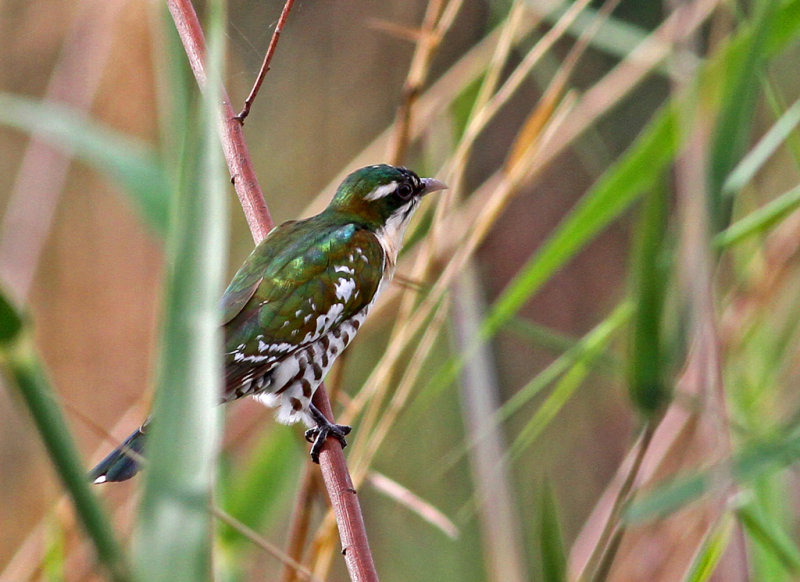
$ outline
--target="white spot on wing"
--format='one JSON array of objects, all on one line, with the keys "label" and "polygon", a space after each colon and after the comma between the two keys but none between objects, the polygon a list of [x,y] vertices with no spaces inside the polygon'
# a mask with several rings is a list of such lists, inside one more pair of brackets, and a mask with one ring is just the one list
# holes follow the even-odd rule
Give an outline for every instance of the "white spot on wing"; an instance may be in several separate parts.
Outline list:
[{"label": "white spot on wing", "polygon": [[234,362],[239,363],[245,362],[255,364],[259,364],[274,358],[274,356],[268,355],[247,355],[241,352],[233,352],[233,358]]},{"label": "white spot on wing", "polygon": [[352,295],[355,288],[355,281],[351,277],[346,279],[338,279],[335,285],[336,297],[344,302],[348,301]]},{"label": "white spot on wing", "polygon": [[259,338],[258,347],[259,351],[262,353],[266,352],[271,353],[284,353],[290,351],[295,348],[294,344],[284,342],[272,343],[267,343],[260,339]]}]

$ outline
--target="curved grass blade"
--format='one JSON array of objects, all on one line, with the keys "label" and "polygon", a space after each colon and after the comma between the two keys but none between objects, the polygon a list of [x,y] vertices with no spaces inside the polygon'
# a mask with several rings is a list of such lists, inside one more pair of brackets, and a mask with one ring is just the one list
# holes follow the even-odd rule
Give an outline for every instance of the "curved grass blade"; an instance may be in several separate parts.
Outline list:
[{"label": "curved grass blade", "polygon": [[800,206],[800,185],[782,194],[773,200],[734,223],[714,237],[713,244],[718,249],[726,248],[734,245],[751,236],[767,231]]},{"label": "curved grass blade", "polygon": [[140,141],[112,130],[90,119],[83,113],[55,103],[37,101],[5,93],[0,93],[0,123],[33,134],[74,155],[100,172],[107,175],[122,186],[147,223],[157,234],[164,236],[167,231],[168,208],[169,202],[168,195],[173,189],[167,179],[154,149]]},{"label": "curved grass blade", "polygon": [[106,514],[91,491],[81,459],[74,441],[54,396],[33,345],[33,341],[25,327],[22,315],[13,307],[4,294],[0,293],[0,362],[9,384],[14,386],[22,397],[40,434],[58,475],[72,499],[79,520],[94,545],[99,559],[116,582],[130,581],[127,562]]},{"label": "curved grass blade", "polygon": [[623,517],[627,521],[636,523],[668,515],[700,497],[714,487],[725,486],[725,480],[717,478],[721,475],[725,475],[728,468],[732,469],[733,478],[740,484],[746,483],[762,475],[777,471],[800,460],[800,434],[791,434],[784,437],[751,445],[734,455],[732,459],[723,460],[720,465],[679,478],[659,487],[648,494],[644,494],[624,512]]},{"label": "curved grass blade", "polygon": [[[539,409],[527,423],[515,440],[510,450],[512,457],[518,454],[535,441],[573,393],[588,372],[590,366],[599,365],[603,358],[607,353],[608,347],[615,334],[629,321],[633,312],[633,304],[624,300],[612,313],[543,370],[538,373],[495,412],[490,426],[494,427],[504,422],[534,398],[544,389],[562,376],[561,380]],[[471,436],[468,442],[450,452],[442,462],[443,470],[448,470],[485,436],[483,430]]]},{"label": "curved grass blade", "polygon": [[554,381],[559,376],[566,373],[581,362],[593,361],[603,355],[615,333],[626,323],[630,320],[633,310],[632,304],[628,301],[623,301],[613,312],[578,341],[575,345],[554,361],[548,367],[533,378],[522,388],[515,393],[498,411],[496,415],[499,422],[507,419],[533,398],[545,387]]},{"label": "curved grass blade", "polygon": [[728,82],[722,93],[723,100],[711,145],[708,174],[710,206],[710,219],[714,233],[724,230],[730,223],[734,199],[725,193],[724,185],[729,175],[746,152],[754,119],[754,113],[760,88],[759,80],[768,56],[766,44],[768,38],[772,36],[771,29],[777,10],[778,2],[767,0],[755,3],[755,14],[752,20],[751,29],[747,37],[740,41],[740,47],[743,52],[741,59],[727,59],[728,71]]},{"label": "curved grass blade", "polygon": [[715,569],[725,550],[729,542],[732,531],[732,520],[728,517],[722,519],[720,523],[713,528],[704,541],[698,553],[695,557],[684,582],[706,582],[711,579]]},{"label": "curved grass blade", "polygon": [[787,572],[796,576],[800,573],[800,549],[785,532],[774,524],[767,521],[755,504],[751,502],[738,508],[735,513],[752,539],[756,540],[759,544],[771,553],[783,566]]},{"label": "curved grass blade", "polygon": [[748,183],[793,132],[800,122],[800,99],[787,109],[757,144],[739,163],[730,174],[723,185],[724,194],[735,194]]}]

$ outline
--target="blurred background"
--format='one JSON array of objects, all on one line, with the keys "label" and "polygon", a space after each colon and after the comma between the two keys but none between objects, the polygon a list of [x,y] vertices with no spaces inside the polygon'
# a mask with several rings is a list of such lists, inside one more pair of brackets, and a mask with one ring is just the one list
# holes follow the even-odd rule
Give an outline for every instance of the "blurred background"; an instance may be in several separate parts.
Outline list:
[{"label": "blurred background", "polygon": [[[791,108],[800,95],[800,37],[790,2],[619,2],[607,20],[608,3],[470,1],[460,5],[430,59],[412,121],[416,133],[403,164],[457,185],[436,214],[437,201],[427,202],[400,267],[401,277],[329,379],[340,411],[377,386],[363,386],[388,344],[408,296],[424,296],[470,234],[485,228],[463,277],[449,283],[443,325],[418,358],[411,340],[399,364],[419,367],[400,415],[386,417],[387,401],[373,400],[387,436],[374,456],[359,490],[375,559],[383,580],[551,580],[545,541],[559,538],[573,580],[597,546],[602,525],[644,429],[652,425],[655,436],[635,485],[646,490],[710,467],[735,466],[747,445],[775,435],[789,439],[797,410],[797,244],[800,231],[796,193],[734,248],[703,246],[682,229],[694,219],[713,236],[726,230],[703,221],[704,192],[691,189],[692,165],[714,186],[714,160],[725,178],[777,126],[772,147],[746,182],[725,195],[735,202],[734,220],[748,215],[798,185],[800,142]],[[163,294],[164,236],[120,184],[75,142],[62,139],[55,150],[5,115],[0,130],[0,272],[5,292],[29,312],[37,345],[88,468],[137,425],[149,410]],[[390,160],[397,112],[428,5],[424,0],[297,1],[263,87],[245,126],[245,135],[275,223],[310,215],[329,200],[341,175],[362,165]],[[175,137],[165,115],[169,76],[179,60],[168,14],[161,4],[111,0],[9,0],[0,4],[0,91],[37,102],[64,104],[78,123],[88,119],[157,154]],[[790,580],[798,577],[796,445],[744,476],[731,469],[724,486],[700,488],[705,497],[675,494],[626,530],[608,580],[684,580],[712,542],[720,547],[708,579]],[[28,412],[10,384],[0,397],[0,580],[101,580]],[[281,548],[287,545],[297,493],[311,483],[301,430],[279,426],[253,401],[229,405],[218,495],[222,506]],[[467,349],[483,324],[581,199],[615,178],[632,192],[607,185],[608,203],[586,213],[583,236],[567,237],[561,261],[536,284],[518,291],[518,306],[492,329],[455,382],[443,382],[440,363]],[[230,0],[226,86],[236,109],[242,103],[258,71],[283,3]],[[628,395],[636,365],[630,347],[648,278],[663,290],[661,343],[659,388],[676,388],[674,401],[658,401],[656,414]],[[558,34],[479,133],[466,159],[455,156],[501,32],[518,18],[506,58],[496,70],[502,84],[556,30]],[[222,526],[216,543],[221,580],[287,580],[278,561]],[[672,96],[687,94],[683,108],[698,115],[683,126],[690,136],[665,153],[657,141],[626,174],[614,173],[658,122]],[[671,257],[659,272],[636,241],[647,237],[636,196],[654,190],[667,201],[661,250]],[[137,479],[98,489],[123,540],[133,527]],[[254,245],[232,188],[228,274],[232,274]],[[514,408],[488,429],[492,446],[463,449],[478,426],[509,401]],[[710,349],[714,380],[686,379],[698,345]],[[348,579],[337,553],[328,572],[311,549],[303,562],[319,566],[325,580]],[[694,276],[702,293],[706,273],[713,314],[686,300]],[[312,538],[326,507],[325,493],[311,487]],[[604,325],[614,326],[589,355],[580,339]],[[750,529],[731,499],[756,499]],[[400,365],[386,371],[389,393],[405,380]],[[713,322],[714,341],[705,344],[694,331]],[[686,269],[692,255],[707,259],[706,271]],[[518,175],[500,202],[494,197],[508,176]],[[388,479],[411,491],[413,502],[380,479]],[[505,463],[486,464],[493,451],[508,455]],[[369,439],[360,429],[356,414],[352,442]],[[716,407],[702,403],[710,382]],[[437,246],[427,251],[423,240],[433,235]],[[739,123],[725,135],[723,120]]]}]

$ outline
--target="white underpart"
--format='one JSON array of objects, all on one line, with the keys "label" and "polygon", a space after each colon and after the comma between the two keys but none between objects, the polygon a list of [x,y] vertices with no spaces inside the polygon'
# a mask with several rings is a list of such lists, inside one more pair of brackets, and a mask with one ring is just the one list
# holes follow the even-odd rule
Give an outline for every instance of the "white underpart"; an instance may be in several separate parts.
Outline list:
[{"label": "white underpart", "polygon": [[387,196],[395,192],[399,184],[395,180],[389,183],[378,187],[364,197],[364,200],[371,201],[377,200]]},{"label": "white underpart", "polygon": [[[267,406],[276,408],[276,419],[283,424],[293,424],[302,420],[310,427],[316,424],[308,413],[308,405],[314,392],[324,378],[337,356],[342,353],[356,335],[358,328],[367,316],[371,303],[350,320],[344,323],[336,330],[323,334],[327,341],[322,338],[281,362],[267,377],[256,379],[254,389],[263,391],[254,394],[255,398]],[[319,363],[316,371],[312,365],[306,365],[302,376],[298,377],[300,369],[300,360]],[[310,387],[309,396],[304,393],[303,388],[304,382]],[[300,407],[296,411],[292,401],[300,402]],[[328,346],[325,359],[322,355],[326,342]],[[290,381],[292,385],[283,388]],[[282,388],[280,394],[274,393]],[[326,360],[328,365],[322,365]]]},{"label": "white underpart", "polygon": [[317,317],[316,335],[321,336],[326,331],[331,328],[331,324],[337,320],[344,310],[344,303],[333,303],[326,314]]}]

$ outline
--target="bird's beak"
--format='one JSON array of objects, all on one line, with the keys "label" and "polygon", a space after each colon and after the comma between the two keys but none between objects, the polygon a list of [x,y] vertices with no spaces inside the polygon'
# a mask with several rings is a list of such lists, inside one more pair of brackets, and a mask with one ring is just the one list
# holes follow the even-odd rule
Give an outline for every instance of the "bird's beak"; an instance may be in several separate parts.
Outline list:
[{"label": "bird's beak", "polygon": [[448,189],[448,186],[442,182],[434,178],[424,178],[421,180],[423,187],[421,194],[423,196],[432,192]]}]

